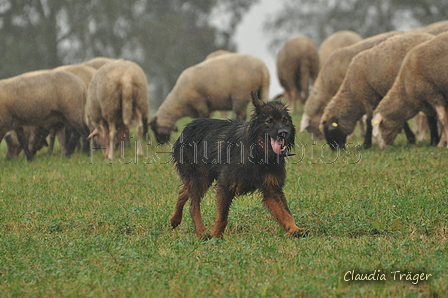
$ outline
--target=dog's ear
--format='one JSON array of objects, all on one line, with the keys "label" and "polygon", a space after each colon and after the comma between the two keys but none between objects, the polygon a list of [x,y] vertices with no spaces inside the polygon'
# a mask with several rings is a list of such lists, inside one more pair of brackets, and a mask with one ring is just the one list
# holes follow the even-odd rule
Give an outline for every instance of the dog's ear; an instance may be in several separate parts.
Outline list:
[{"label": "dog's ear", "polygon": [[252,102],[256,109],[259,109],[261,107],[263,103],[258,96],[258,92],[254,91],[251,91]]}]

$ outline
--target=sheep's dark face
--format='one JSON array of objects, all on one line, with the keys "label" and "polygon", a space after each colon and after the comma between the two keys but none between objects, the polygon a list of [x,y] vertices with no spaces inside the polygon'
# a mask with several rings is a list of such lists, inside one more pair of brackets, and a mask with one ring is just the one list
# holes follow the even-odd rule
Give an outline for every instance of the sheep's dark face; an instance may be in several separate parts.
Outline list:
[{"label": "sheep's dark face", "polygon": [[159,145],[160,144],[165,144],[169,142],[171,133],[173,131],[171,128],[164,126],[159,125],[157,122],[157,117],[154,117],[149,124],[154,133],[156,139]]},{"label": "sheep's dark face", "polygon": [[337,118],[333,117],[328,120],[322,120],[324,121],[320,124],[322,125],[326,141],[327,141],[330,146],[330,148],[334,151],[345,148],[346,138],[347,140],[347,135],[342,129],[342,127],[339,122]]}]

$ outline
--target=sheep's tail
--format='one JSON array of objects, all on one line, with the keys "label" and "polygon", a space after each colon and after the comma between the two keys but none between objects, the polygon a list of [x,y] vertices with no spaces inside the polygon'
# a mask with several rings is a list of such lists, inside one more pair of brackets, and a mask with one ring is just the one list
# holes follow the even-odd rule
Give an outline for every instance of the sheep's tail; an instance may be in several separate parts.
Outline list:
[{"label": "sheep's tail", "polygon": [[131,125],[133,117],[133,86],[132,77],[130,76],[125,75],[122,80],[122,91],[121,95],[122,105],[122,116],[124,125],[129,128]]}]

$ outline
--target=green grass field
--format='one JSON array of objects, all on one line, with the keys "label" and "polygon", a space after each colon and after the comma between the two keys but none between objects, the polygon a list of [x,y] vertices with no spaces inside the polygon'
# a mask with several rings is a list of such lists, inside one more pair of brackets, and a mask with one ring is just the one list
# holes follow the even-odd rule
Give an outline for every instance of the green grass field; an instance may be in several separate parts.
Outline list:
[{"label": "green grass field", "polygon": [[[287,167],[288,177],[284,190],[297,225],[311,229],[309,238],[297,239],[289,237],[270,216],[257,193],[236,198],[230,211],[229,224],[222,240],[201,241],[195,236],[191,219],[187,211],[181,225],[175,230],[171,230],[168,219],[176,200],[180,182],[168,155],[169,146],[148,146],[147,158],[126,164],[118,159],[109,164],[98,151],[90,158],[78,152],[68,159],[58,154],[47,156],[44,148],[30,164],[21,156],[14,160],[7,160],[3,141],[0,150],[0,297],[445,297],[448,292],[448,177],[447,173],[448,149],[429,147],[428,141],[410,147],[401,134],[392,147],[382,151],[375,146],[367,151],[350,145],[347,152],[332,154],[322,141],[314,144],[306,133],[297,136],[298,146]],[[211,188],[203,201],[203,217],[207,226],[211,227],[215,215],[214,194]],[[125,154],[126,162],[133,158],[134,148],[128,148]],[[354,144],[363,143],[360,137],[349,140]],[[181,129],[189,120],[184,119],[178,124]],[[294,123],[299,126],[299,116],[294,114]],[[372,280],[359,281],[363,276]]]}]

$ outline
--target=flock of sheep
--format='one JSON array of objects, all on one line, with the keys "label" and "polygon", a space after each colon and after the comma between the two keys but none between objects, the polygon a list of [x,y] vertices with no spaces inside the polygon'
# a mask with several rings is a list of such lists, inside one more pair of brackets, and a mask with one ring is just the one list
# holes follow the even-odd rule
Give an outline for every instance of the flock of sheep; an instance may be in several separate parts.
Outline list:
[{"label": "flock of sheep", "polygon": [[[431,135],[431,143],[445,146],[447,141],[448,125],[447,111],[448,89],[448,21],[442,21],[420,28],[404,32],[389,32],[358,41],[352,45],[337,49],[322,63],[311,93],[306,102],[299,131],[307,130],[315,138],[325,138],[335,149],[344,147],[347,136],[353,132],[357,122],[366,117],[366,125],[364,147],[369,148],[372,144],[372,137],[377,141],[380,148],[384,148],[392,143],[403,128],[410,143],[415,142],[415,135],[406,122],[417,115],[419,123],[428,124]],[[423,133],[427,128],[421,125],[416,129]],[[422,114],[426,114],[427,122],[421,120]]]},{"label": "flock of sheep", "polygon": [[149,111],[148,90],[147,80],[144,71],[135,63],[127,60],[98,57],[82,64],[61,66],[54,69],[33,71],[0,81],[0,107],[0,141],[5,138],[8,150],[7,157],[17,156],[23,150],[28,160],[32,160],[37,150],[48,144],[46,138],[50,135],[49,151],[53,151],[54,137],[58,134],[61,148],[68,157],[73,153],[80,140],[83,145],[83,150],[88,153],[88,141],[94,138],[101,147],[106,148],[105,154],[108,158],[113,159],[115,145],[121,136],[128,134],[128,130],[132,123],[138,121],[140,144],[147,130],[147,119]]},{"label": "flock of sheep", "polygon": [[[80,64],[62,66],[54,69],[34,71],[0,81],[0,140],[7,140],[7,157],[17,156],[22,149],[28,160],[32,160],[36,151],[47,145],[52,153],[55,137],[58,136],[61,149],[67,156],[71,155],[80,142],[85,152],[94,142],[104,148],[104,154],[109,159],[114,159],[114,151],[120,138],[128,135],[132,124],[137,122],[139,143],[138,154],[143,155],[141,145],[150,125],[158,143],[168,143],[172,132],[177,130],[176,121],[184,117],[209,117],[213,111],[233,111],[236,117],[244,118],[254,90],[263,101],[268,101],[270,78],[269,72],[263,61],[251,55],[222,51],[216,51],[207,56],[205,60],[183,71],[173,88],[148,124],[149,105],[147,80],[143,70],[132,61],[99,57]],[[353,132],[356,124],[366,119],[364,148],[370,147],[374,137],[382,149],[391,143],[403,128],[410,142],[415,142],[414,134],[405,121],[417,116],[420,122],[429,126],[432,144],[446,145],[448,138],[448,118],[446,106],[448,98],[448,20],[405,32],[388,32],[364,39],[353,31],[340,31],[327,38],[318,49],[310,37],[296,36],[287,41],[277,54],[277,74],[284,91],[282,95],[293,113],[298,103],[305,104],[299,131],[307,130],[313,138],[326,139],[334,148],[344,147],[347,136]],[[421,121],[422,113],[426,114],[427,121]]]}]

